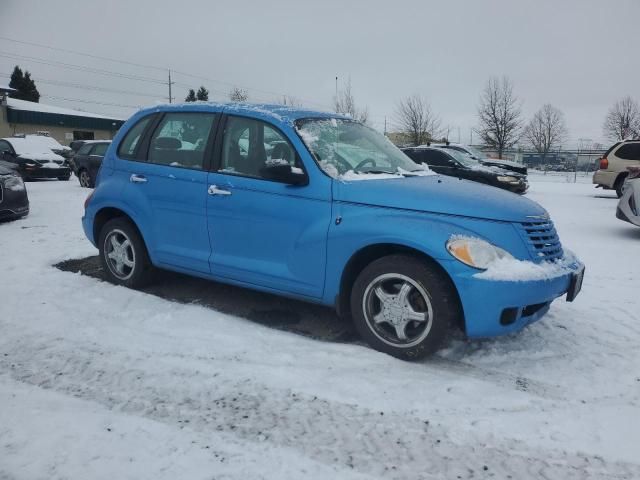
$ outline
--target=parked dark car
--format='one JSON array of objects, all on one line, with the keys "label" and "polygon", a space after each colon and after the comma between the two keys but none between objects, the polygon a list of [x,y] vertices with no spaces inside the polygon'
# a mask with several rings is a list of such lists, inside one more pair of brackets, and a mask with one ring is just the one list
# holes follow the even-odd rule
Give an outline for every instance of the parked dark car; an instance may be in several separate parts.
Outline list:
[{"label": "parked dark car", "polygon": [[467,155],[455,150],[430,147],[403,148],[403,152],[416,162],[426,164],[437,173],[469,180],[497,187],[521,194],[526,192],[528,188],[528,183],[525,176],[519,173],[492,166],[487,166]]},{"label": "parked dark car", "polygon": [[447,142],[448,143],[436,144],[433,143],[426,145],[429,146],[457,151],[468,155],[482,164],[487,166],[491,166],[501,168],[505,170],[513,171],[526,176],[528,172],[526,166],[520,163],[502,159],[488,158],[483,152],[472,146]]},{"label": "parked dark car", "polygon": [[82,187],[91,188],[95,187],[95,180],[104,156],[111,142],[109,141],[90,141],[83,144],[74,157],[72,164],[74,171]]},{"label": "parked dark car", "polygon": [[71,174],[71,170],[63,157],[54,153],[41,142],[30,138],[4,138],[0,140],[0,159],[16,165],[18,173],[25,180],[56,178],[60,180],[69,180]]},{"label": "parked dark car", "polygon": [[29,213],[29,203],[25,185],[21,177],[10,165],[0,160],[0,221],[19,218],[25,216]]}]

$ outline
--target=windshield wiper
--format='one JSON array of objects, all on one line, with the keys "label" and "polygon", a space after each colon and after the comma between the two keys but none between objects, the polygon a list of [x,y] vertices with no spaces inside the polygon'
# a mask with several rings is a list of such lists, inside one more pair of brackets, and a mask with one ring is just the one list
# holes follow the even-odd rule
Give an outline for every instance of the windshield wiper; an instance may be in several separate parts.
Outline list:
[{"label": "windshield wiper", "polygon": [[387,170],[371,169],[373,170],[355,170],[354,172],[358,174],[397,174],[397,172],[394,172]]}]

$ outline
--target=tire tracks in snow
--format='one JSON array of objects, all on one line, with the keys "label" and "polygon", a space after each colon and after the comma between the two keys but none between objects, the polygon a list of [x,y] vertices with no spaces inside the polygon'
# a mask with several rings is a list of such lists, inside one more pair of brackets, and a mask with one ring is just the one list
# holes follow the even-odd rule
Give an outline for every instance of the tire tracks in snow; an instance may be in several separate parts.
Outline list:
[{"label": "tire tracks in snow", "polygon": [[[188,356],[183,359],[151,353],[133,357],[123,351],[101,351],[97,346],[73,344],[62,339],[46,342],[31,336],[0,346],[0,372],[9,374],[15,380],[104,405],[110,409],[159,421],[177,428],[206,432],[218,431],[232,434],[242,441],[254,442],[278,448],[290,448],[313,460],[384,478],[421,479],[437,478],[590,479],[615,479],[640,478],[640,466],[622,462],[607,462],[596,456],[536,449],[515,440],[492,445],[460,444],[449,438],[447,430],[432,419],[424,419],[408,413],[374,411],[359,406],[330,401],[286,390],[272,389],[250,378],[236,378],[225,370],[229,359],[198,360]],[[443,368],[458,370],[467,367],[445,360]]]}]

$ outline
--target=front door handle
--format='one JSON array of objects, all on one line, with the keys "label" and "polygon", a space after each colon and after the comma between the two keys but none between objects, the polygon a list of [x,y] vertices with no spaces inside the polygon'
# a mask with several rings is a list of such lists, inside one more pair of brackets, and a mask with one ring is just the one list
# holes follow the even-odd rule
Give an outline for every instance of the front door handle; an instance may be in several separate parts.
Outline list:
[{"label": "front door handle", "polygon": [[135,183],[145,183],[147,182],[147,178],[145,176],[136,174],[132,174],[130,177],[130,182]]},{"label": "front door handle", "polygon": [[231,191],[219,188],[217,185],[210,185],[208,188],[208,194],[211,195],[217,195],[226,196],[233,195]]}]

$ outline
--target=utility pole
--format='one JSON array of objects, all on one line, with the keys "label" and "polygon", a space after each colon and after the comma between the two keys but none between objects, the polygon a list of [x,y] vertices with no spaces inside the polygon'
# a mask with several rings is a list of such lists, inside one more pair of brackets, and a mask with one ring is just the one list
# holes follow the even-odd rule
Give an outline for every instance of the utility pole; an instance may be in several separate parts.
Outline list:
[{"label": "utility pole", "polygon": [[172,82],[171,77],[171,71],[169,68],[168,73],[168,78],[169,96],[169,103],[172,103],[172,84],[175,82]]},{"label": "utility pole", "polygon": [[336,113],[339,113],[337,112],[338,98],[338,76],[336,76],[335,79],[335,99]]},{"label": "utility pole", "polygon": [[386,138],[387,134],[387,118],[385,114],[384,119],[384,135]]}]

